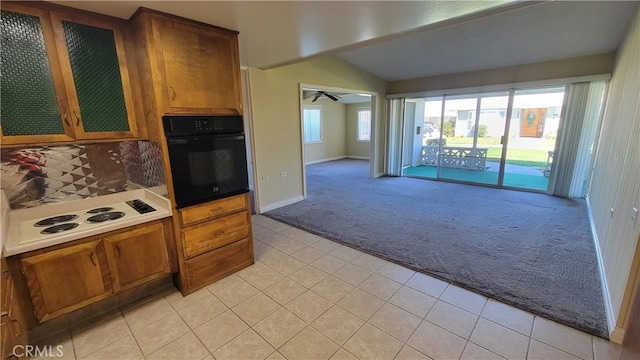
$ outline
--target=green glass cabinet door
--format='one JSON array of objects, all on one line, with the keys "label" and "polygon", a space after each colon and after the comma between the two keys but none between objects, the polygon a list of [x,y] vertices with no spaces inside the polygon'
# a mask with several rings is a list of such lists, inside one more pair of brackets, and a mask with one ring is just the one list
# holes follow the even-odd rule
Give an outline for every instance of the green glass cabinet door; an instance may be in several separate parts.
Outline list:
[{"label": "green glass cabinet door", "polygon": [[69,118],[64,86],[55,46],[54,36],[47,11],[9,3],[5,3],[1,12],[0,32],[1,36],[1,93],[0,118],[2,130],[2,145],[30,143],[40,143],[73,140],[73,129]]},{"label": "green glass cabinet door", "polygon": [[137,130],[130,83],[124,47],[124,31],[121,23],[101,20],[96,18],[88,18],[63,13],[53,12],[51,15],[64,78],[71,111],[71,120],[77,139],[127,138],[136,136]]}]

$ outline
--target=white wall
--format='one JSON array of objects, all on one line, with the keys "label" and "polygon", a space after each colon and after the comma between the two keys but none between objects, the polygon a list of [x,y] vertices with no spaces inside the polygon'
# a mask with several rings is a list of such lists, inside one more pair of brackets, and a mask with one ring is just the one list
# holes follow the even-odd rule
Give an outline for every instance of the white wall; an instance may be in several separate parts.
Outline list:
[{"label": "white wall", "polygon": [[[387,82],[337,58],[330,56],[312,59],[305,62],[268,70],[264,70],[253,68],[249,69],[252,107],[255,152],[254,169],[257,175],[259,204],[262,209],[283,205],[289,202],[300,200],[303,195],[303,180],[300,105],[300,83],[323,85],[329,87],[363,90],[378,93],[378,100],[376,104],[376,112],[380,118],[378,126],[375,130],[377,147],[374,169],[375,173],[383,172],[385,139],[386,128],[385,123],[385,101]],[[278,175],[285,170],[289,175],[283,178]]]},{"label": "white wall", "polygon": [[[610,85],[592,179],[588,191],[588,197],[593,216],[593,223],[605,274],[610,303],[610,312],[619,331],[626,326],[625,321],[633,285],[632,269],[640,260],[638,241],[640,234],[640,221],[629,221],[630,212],[633,207],[640,208],[640,10],[638,10],[634,21],[618,53]],[[619,340],[617,331],[611,340]]]},{"label": "white wall", "polygon": [[311,143],[305,144],[305,164],[313,163],[347,156],[345,143],[346,131],[346,127],[345,104],[326,99],[319,99],[315,102],[308,100],[303,101],[303,105],[310,105],[321,106],[322,130],[321,134],[322,140],[320,143]]}]

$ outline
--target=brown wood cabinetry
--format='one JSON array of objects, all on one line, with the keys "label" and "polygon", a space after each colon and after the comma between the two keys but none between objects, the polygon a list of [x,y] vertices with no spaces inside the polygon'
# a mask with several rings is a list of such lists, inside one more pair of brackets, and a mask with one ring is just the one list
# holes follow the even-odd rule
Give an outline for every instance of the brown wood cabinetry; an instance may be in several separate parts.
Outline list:
[{"label": "brown wood cabinetry", "polygon": [[114,292],[131,288],[164,275],[170,273],[166,244],[162,224],[155,224],[104,238],[105,246]]},{"label": "brown wood cabinetry", "polygon": [[217,280],[254,263],[254,258],[249,198],[250,194],[246,193],[179,210],[177,235],[180,270],[180,279],[181,291],[185,294],[190,293]]},{"label": "brown wood cabinetry", "polygon": [[76,245],[21,259],[24,273],[38,320],[45,321],[107,297],[112,293],[112,287],[102,241],[98,240]]},{"label": "brown wood cabinetry", "polygon": [[[27,344],[27,328],[26,321],[21,303],[17,299],[16,292],[16,288],[4,257],[2,257],[1,268],[2,275],[0,292],[1,300],[0,329],[2,360],[16,358],[13,353],[14,346],[23,346]],[[21,351],[15,354],[21,355],[25,352]]]},{"label": "brown wood cabinetry", "polygon": [[50,4],[37,2],[32,4],[2,3],[3,39],[2,69],[3,105],[2,145],[7,145],[64,142],[79,140],[125,139],[136,137],[138,133],[131,80],[129,76],[129,64],[125,49],[125,34],[128,25],[123,20],[71,10]]},{"label": "brown wood cabinetry", "polygon": [[155,222],[80,241],[72,245],[61,245],[52,250],[40,250],[20,255],[20,266],[25,278],[37,320],[41,322],[57,317],[141,284],[171,273],[165,230],[162,222]]},{"label": "brown wood cabinetry", "polygon": [[153,121],[158,121],[158,117],[167,114],[193,114],[197,115],[226,114],[242,114],[242,96],[240,84],[240,70],[238,50],[237,32],[208,25],[142,8],[131,19],[136,45],[138,49],[137,55],[143,88],[155,90],[154,97],[148,96],[145,100],[145,105],[149,107],[147,114],[154,117]]}]

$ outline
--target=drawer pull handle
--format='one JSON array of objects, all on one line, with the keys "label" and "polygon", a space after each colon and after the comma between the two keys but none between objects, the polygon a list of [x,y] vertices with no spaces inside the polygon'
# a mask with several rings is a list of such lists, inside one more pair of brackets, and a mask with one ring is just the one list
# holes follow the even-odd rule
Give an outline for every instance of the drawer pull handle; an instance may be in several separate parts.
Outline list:
[{"label": "drawer pull handle", "polygon": [[79,126],[80,122],[80,117],[76,111],[73,111],[74,114],[76,118],[76,126]]},{"label": "drawer pull handle", "polygon": [[224,235],[226,233],[223,231],[219,231],[215,233],[214,232],[214,237],[219,237]]},{"label": "drawer pull handle", "polygon": [[9,277],[10,273],[8,270],[4,270],[3,272],[2,270],[2,278],[6,278]]},{"label": "drawer pull handle", "polygon": [[64,112],[63,115],[63,119],[67,126],[67,127],[71,127],[71,124],[69,123],[68,116],[66,112]]},{"label": "drawer pull handle", "polygon": [[90,254],[90,258],[91,262],[93,265],[93,266],[97,266],[94,258],[94,253],[93,250]]},{"label": "drawer pull handle", "polygon": [[176,92],[173,87],[170,86],[171,94],[172,92],[171,100],[174,101],[175,101],[176,97]]},{"label": "drawer pull handle", "polygon": [[210,213],[213,214],[218,214],[223,212],[223,209],[221,207],[217,207],[215,208],[210,210]]},{"label": "drawer pull handle", "polygon": [[13,330],[15,335],[19,337],[22,333],[22,327],[20,323],[17,319],[11,319],[11,322]]}]

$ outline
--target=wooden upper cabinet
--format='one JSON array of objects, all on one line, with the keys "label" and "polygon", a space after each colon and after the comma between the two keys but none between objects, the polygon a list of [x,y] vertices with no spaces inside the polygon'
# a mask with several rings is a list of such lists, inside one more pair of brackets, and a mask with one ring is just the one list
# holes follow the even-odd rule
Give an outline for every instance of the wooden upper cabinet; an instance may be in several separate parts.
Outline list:
[{"label": "wooden upper cabinet", "polygon": [[163,224],[156,224],[142,227],[104,238],[105,247],[113,284],[114,292],[127,289],[161,276],[170,273],[167,249],[164,233]]},{"label": "wooden upper cabinet", "polygon": [[54,33],[71,113],[71,121],[77,139],[129,138],[137,135],[133,98],[124,43],[124,23],[105,20],[63,12],[52,12],[51,16]]},{"label": "wooden upper cabinet", "polygon": [[124,50],[124,21],[62,10],[49,10],[42,5],[30,6],[14,3],[3,3],[1,28],[2,34],[2,145],[49,143],[91,139],[123,139],[137,136],[137,126],[126,54]]},{"label": "wooden upper cabinet", "polygon": [[152,84],[143,84],[143,86],[152,86],[157,91],[154,101],[156,115],[172,114],[223,115],[235,115],[242,114],[242,95],[240,83],[240,71],[237,32],[203,24],[145,9],[141,9],[132,19],[136,38],[137,45],[146,49],[144,54],[137,60],[142,63],[141,69],[147,66],[151,75]]},{"label": "wooden upper cabinet", "polygon": [[108,297],[112,292],[112,288],[103,243],[99,240],[68,247],[21,259],[21,264],[31,296],[37,319],[43,321],[56,317]]}]

